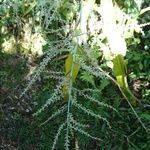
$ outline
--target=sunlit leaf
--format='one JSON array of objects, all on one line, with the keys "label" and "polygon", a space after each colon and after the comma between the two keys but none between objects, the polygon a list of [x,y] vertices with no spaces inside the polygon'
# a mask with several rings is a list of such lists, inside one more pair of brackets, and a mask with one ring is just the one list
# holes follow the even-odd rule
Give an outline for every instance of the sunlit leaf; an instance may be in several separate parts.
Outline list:
[{"label": "sunlit leaf", "polygon": [[31,6],[28,6],[27,10],[25,10],[24,14],[23,12],[23,17],[30,13],[35,6],[36,6],[36,2],[34,2],[29,5]]},{"label": "sunlit leaf", "polygon": [[[78,64],[75,62],[73,62],[73,55],[70,53],[68,57],[65,62],[65,66],[66,76],[72,79],[73,83],[74,82],[76,78],[79,71],[79,64]],[[72,67],[73,67],[72,77],[70,77],[70,75]]]},{"label": "sunlit leaf", "polygon": [[124,60],[123,56],[119,55],[117,56],[113,59],[113,70],[116,76],[125,76],[126,74],[126,64]]},{"label": "sunlit leaf", "polygon": [[[72,80],[72,82],[75,82],[75,80],[79,71],[79,64],[75,62],[73,62],[73,55],[74,54],[70,53],[65,61],[65,72],[67,80]],[[68,98],[68,90],[69,88],[66,82],[63,87],[63,89],[64,99],[67,100]],[[71,71],[72,69],[72,73]]]},{"label": "sunlit leaf", "polygon": [[124,56],[119,55],[117,56],[113,59],[113,71],[116,77],[118,83],[120,87],[124,93],[126,97],[130,100],[133,105],[137,104],[136,103],[136,97],[133,95],[128,86],[127,80],[126,67],[126,62],[123,57]]}]

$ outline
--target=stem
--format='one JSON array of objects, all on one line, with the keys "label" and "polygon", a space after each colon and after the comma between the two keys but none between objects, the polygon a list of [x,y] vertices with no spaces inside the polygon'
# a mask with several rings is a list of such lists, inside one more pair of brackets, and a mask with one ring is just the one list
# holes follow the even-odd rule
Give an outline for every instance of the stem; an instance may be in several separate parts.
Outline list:
[{"label": "stem", "polygon": [[150,11],[150,6],[141,10],[139,15],[141,15],[148,11]]},{"label": "stem", "polygon": [[[76,52],[77,54],[77,49],[79,41],[79,38],[77,37],[76,36],[77,42],[73,51],[73,57],[71,69],[70,75],[69,90],[68,95],[69,93],[68,99],[68,103],[67,118],[67,122],[66,137],[67,138],[66,141],[70,140],[68,138],[69,133],[70,121],[70,108],[72,104],[72,88],[73,80],[72,79],[74,67],[75,63],[74,65],[75,57]],[[82,18],[81,19],[82,13],[83,0],[81,0],[80,3],[80,13],[79,24],[81,24]],[[76,25],[75,29],[77,27]],[[68,149],[68,147],[65,148]]]},{"label": "stem", "polygon": [[69,133],[70,121],[70,110],[72,103],[72,83],[73,85],[72,79],[74,67],[75,63],[74,65],[75,57],[74,55],[76,54],[78,45],[76,43],[76,45],[73,51],[73,59],[71,68],[70,77],[69,87],[69,91],[68,94],[69,92],[68,102],[67,117],[67,122],[66,137],[67,138],[66,141],[70,140],[68,138]]}]

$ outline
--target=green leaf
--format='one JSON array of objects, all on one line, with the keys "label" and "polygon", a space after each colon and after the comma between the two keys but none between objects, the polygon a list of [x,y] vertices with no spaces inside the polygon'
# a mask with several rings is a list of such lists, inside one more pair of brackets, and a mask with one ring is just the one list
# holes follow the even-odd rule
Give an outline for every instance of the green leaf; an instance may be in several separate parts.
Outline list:
[{"label": "green leaf", "polygon": [[115,75],[120,86],[125,88],[128,87],[126,80],[126,62],[123,57],[122,55],[120,55],[116,56],[113,60],[113,71]]},{"label": "green leaf", "polygon": [[106,89],[104,88],[106,87],[110,84],[109,80],[105,79],[101,80],[100,90]]},{"label": "green leaf", "polygon": [[82,72],[82,74],[80,78],[83,82],[84,81],[91,83],[95,88],[95,85],[93,75],[92,75],[87,72]]},{"label": "green leaf", "polygon": [[113,70],[116,76],[121,76],[119,75],[124,76],[126,75],[126,63],[122,55],[120,55],[116,56],[113,60]]},{"label": "green leaf", "polygon": [[[72,80],[72,82],[75,82],[75,80],[78,74],[79,70],[79,64],[75,62],[73,62],[73,55],[74,54],[70,53],[65,61],[65,71],[66,77],[68,80]],[[68,88],[69,90],[67,83],[65,83],[63,87],[63,89],[64,99],[67,100],[68,98]],[[71,75],[71,71],[73,68],[72,77]]]},{"label": "green leaf", "polygon": [[145,119],[150,121],[150,114],[145,114],[147,113],[141,115],[141,117]]},{"label": "green leaf", "polygon": [[25,10],[24,14],[23,12],[23,17],[30,13],[35,6],[36,6],[36,2],[34,0],[34,2],[30,4],[30,6],[26,9],[28,10]]},{"label": "green leaf", "polygon": [[143,68],[143,64],[141,63],[139,63],[139,69],[142,70]]},{"label": "green leaf", "polygon": [[[71,78],[73,82],[74,82],[76,78],[79,71],[79,64],[78,64],[75,62],[73,62],[73,55],[70,53],[65,62],[65,66],[66,76],[67,76]],[[74,64],[73,69],[72,77],[70,77],[70,72],[71,72],[72,64],[73,66]]]},{"label": "green leaf", "polygon": [[136,100],[137,100],[135,96],[133,95],[128,86],[127,80],[126,67],[126,62],[123,57],[122,55],[120,55],[116,56],[113,60],[113,71],[116,77],[118,83],[123,92],[126,96],[131,102],[134,106],[136,104]]}]

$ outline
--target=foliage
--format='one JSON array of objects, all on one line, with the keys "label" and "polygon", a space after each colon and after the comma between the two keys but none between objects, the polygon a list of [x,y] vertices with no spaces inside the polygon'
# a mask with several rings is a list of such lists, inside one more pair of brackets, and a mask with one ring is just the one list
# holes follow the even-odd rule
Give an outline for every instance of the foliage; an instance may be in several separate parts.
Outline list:
[{"label": "foliage", "polygon": [[[112,1],[114,2],[117,31],[119,30],[121,35],[121,40],[119,34],[113,44],[105,30],[104,20],[99,2],[91,0],[83,1],[61,0],[53,1],[44,0],[30,1],[26,0],[18,1],[12,0],[11,2],[7,0],[3,0],[0,4],[1,14],[1,21],[0,25],[2,38],[1,39],[1,61],[3,71],[0,71],[2,90],[8,86],[14,88],[15,84],[20,88],[12,89],[13,93],[6,98],[11,105],[7,108],[3,94],[3,98],[1,108],[1,118],[2,122],[0,126],[2,130],[1,144],[4,150],[7,139],[13,139],[15,143],[10,149],[38,149],[122,149],[149,149],[149,143],[150,139],[149,132],[149,115],[148,111],[149,107],[148,73],[149,35],[148,26],[149,18],[144,14],[140,14],[142,7],[147,6],[148,2],[124,1]],[[134,108],[131,104],[130,94],[132,95],[130,90],[127,95],[124,89],[128,88],[126,81],[127,76],[129,79],[129,85],[136,96],[142,99]],[[13,65],[7,64],[5,59],[10,60],[7,58],[14,60],[13,55],[18,55],[23,59],[21,68],[19,62]],[[23,78],[27,79],[27,87],[24,86],[24,81],[19,82]],[[125,42],[124,48],[128,48],[122,53],[120,50]],[[11,112],[13,124],[8,119]],[[135,85],[135,80],[140,80],[140,84]],[[20,109],[25,102],[27,108]],[[20,86],[26,87],[21,93]],[[120,70],[123,78],[120,83]],[[12,128],[18,125],[19,129]],[[124,82],[123,89],[120,85]],[[118,52],[114,51],[117,46]],[[34,63],[40,62],[38,66]],[[122,41],[120,46],[118,41]],[[143,91],[139,94],[139,89]],[[116,44],[115,48],[111,45]],[[15,81],[9,82],[15,78]],[[11,67],[14,67],[14,71]]]}]

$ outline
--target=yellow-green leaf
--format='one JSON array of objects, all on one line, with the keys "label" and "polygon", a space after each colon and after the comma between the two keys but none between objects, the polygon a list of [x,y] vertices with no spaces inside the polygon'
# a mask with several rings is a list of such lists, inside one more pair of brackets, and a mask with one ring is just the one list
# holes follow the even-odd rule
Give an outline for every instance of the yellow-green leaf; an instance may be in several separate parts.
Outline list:
[{"label": "yellow-green leaf", "polygon": [[34,0],[34,2],[29,5],[31,6],[28,6],[27,10],[25,10],[24,14],[23,12],[23,17],[30,13],[35,6],[36,6],[36,2]]},{"label": "yellow-green leaf", "polygon": [[[73,55],[70,53],[67,58],[65,62],[65,68],[66,76],[69,78],[71,78],[72,82],[75,82],[75,80],[79,71],[79,64],[75,62],[73,62]],[[72,77],[70,76],[71,70],[72,66],[73,68]]]},{"label": "yellow-green leaf", "polygon": [[63,95],[65,100],[67,100],[69,96],[68,95],[68,88],[67,84],[64,84],[62,91],[63,89]]},{"label": "yellow-green leaf", "polygon": [[113,60],[113,70],[115,74],[115,76],[121,76],[119,75],[123,76],[126,76],[126,63],[122,55],[117,55]]},{"label": "yellow-green leaf", "polygon": [[122,55],[120,55],[116,56],[113,60],[113,71],[116,77],[118,83],[120,87],[125,95],[130,101],[133,105],[136,105],[136,97],[133,95],[128,86],[127,80],[126,67],[126,62],[123,57]]},{"label": "yellow-green leaf", "polygon": [[[65,72],[67,80],[72,80],[72,82],[75,82],[75,80],[79,71],[79,64],[75,62],[73,62],[73,55],[74,54],[70,53],[67,58],[65,62]],[[64,99],[67,100],[68,98],[68,88],[69,90],[67,83],[65,83],[63,87],[63,89]],[[71,69],[72,71],[72,76],[71,73]]]}]

